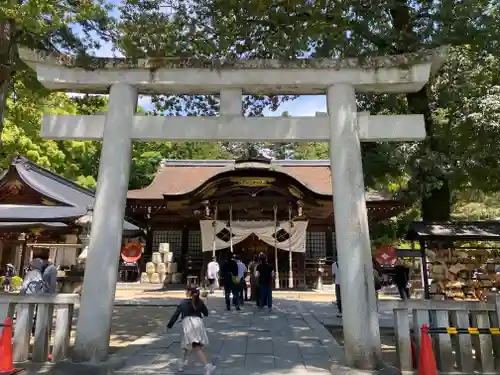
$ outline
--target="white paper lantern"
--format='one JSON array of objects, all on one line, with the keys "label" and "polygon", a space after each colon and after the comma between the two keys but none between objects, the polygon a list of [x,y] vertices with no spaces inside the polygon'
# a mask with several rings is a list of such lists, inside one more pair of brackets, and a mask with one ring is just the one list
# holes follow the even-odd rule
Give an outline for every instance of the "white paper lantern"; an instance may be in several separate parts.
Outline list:
[{"label": "white paper lantern", "polygon": [[166,263],[171,263],[173,259],[173,253],[169,252],[168,253],[164,253],[163,256],[163,261]]},{"label": "white paper lantern", "polygon": [[159,263],[156,268],[157,274],[158,272],[161,276],[163,273],[163,275],[167,273],[167,265],[164,263]]},{"label": "white paper lantern", "polygon": [[167,273],[172,274],[173,274],[177,273],[178,269],[178,264],[174,262],[175,263],[168,263],[167,266]]},{"label": "white paper lantern", "polygon": [[160,283],[160,278],[159,274],[155,272],[155,273],[152,274],[151,279],[151,283],[156,284]]},{"label": "white paper lantern", "polygon": [[170,251],[169,243],[160,243],[159,246],[159,252],[162,253],[169,253]]},{"label": "white paper lantern", "polygon": [[162,263],[162,258],[161,253],[157,252],[153,252],[152,255],[152,261],[155,265],[156,264]]},{"label": "white paper lantern", "polygon": [[149,283],[150,281],[148,274],[144,272],[144,273],[141,274],[140,281],[142,283]]},{"label": "white paper lantern", "polygon": [[146,273],[149,277],[156,271],[156,267],[154,263],[152,262],[148,262],[146,265]]}]

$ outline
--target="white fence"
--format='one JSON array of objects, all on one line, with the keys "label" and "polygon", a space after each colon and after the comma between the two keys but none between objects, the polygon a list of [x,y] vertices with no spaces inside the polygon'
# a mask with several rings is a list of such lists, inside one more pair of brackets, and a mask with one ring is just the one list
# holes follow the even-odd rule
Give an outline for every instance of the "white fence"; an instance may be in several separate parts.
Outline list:
[{"label": "white fence", "polygon": [[37,363],[47,362],[50,354],[52,362],[58,362],[68,357],[69,353],[71,330],[75,304],[79,303],[79,296],[72,294],[58,294],[54,295],[0,295],[0,318],[3,322],[7,316],[13,319],[13,356],[14,362],[24,362],[30,360]]},{"label": "white fence", "polygon": [[[500,297],[497,296],[491,303],[468,301],[391,301],[394,320],[398,366],[402,372],[407,373],[414,371],[412,362],[411,339],[414,343],[418,360],[422,324],[427,324],[431,329],[452,327],[459,328],[500,328],[500,323],[499,319]],[[431,333],[432,343],[437,366],[440,373],[470,374],[475,373],[500,373],[500,335],[480,334],[463,334]]]}]

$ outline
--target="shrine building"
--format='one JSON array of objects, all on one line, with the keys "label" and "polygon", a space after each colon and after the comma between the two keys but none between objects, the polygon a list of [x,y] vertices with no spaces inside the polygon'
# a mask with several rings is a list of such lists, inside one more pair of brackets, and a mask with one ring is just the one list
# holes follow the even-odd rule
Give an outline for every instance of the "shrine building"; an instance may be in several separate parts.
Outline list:
[{"label": "shrine building", "polygon": [[[256,253],[264,252],[280,273],[280,287],[290,286],[288,274],[291,265],[293,273],[293,286],[298,287],[314,286],[317,280],[318,268],[324,263],[325,276],[329,277],[330,265],[336,253],[332,195],[332,180],[329,160],[271,160],[259,156],[237,160],[172,160],[164,161],[153,182],[146,188],[128,191],[126,216],[141,224],[147,231],[144,261],[151,259],[152,252],[158,251],[161,243],[168,243],[180,270],[186,276],[204,277],[205,266],[215,254],[220,262],[224,261],[231,250],[245,262],[249,262]],[[366,196],[370,226],[396,215],[410,207],[411,203],[397,200],[384,193],[368,190]]]}]

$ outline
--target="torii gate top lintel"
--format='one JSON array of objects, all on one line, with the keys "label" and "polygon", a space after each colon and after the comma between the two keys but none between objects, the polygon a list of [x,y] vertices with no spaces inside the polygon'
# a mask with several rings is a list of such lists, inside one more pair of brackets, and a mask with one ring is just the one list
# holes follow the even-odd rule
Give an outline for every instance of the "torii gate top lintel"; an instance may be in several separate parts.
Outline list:
[{"label": "torii gate top lintel", "polygon": [[89,57],[82,60],[72,56],[25,49],[19,51],[21,58],[36,71],[40,82],[49,89],[77,92],[108,93],[111,85],[123,81],[136,87],[139,93],[146,94],[161,93],[186,94],[219,94],[222,88],[239,88],[245,94],[324,94],[330,86],[340,83],[348,83],[354,85],[357,92],[412,92],[420,90],[427,82],[431,73],[436,71],[443,63],[447,54],[447,47],[437,49],[408,54],[344,59],[302,59],[285,61],[275,60],[245,60],[233,61],[205,60],[194,58],[148,58],[142,59]]}]

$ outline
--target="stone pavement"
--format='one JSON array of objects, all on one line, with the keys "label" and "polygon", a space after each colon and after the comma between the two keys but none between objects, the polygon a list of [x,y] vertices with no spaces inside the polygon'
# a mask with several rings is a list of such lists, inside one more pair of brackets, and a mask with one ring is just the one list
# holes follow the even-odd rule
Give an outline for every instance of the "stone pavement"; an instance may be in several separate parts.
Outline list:
[{"label": "stone pavement", "polygon": [[[330,374],[329,369],[333,363],[342,363],[343,352],[327,330],[298,301],[276,300],[273,312],[263,311],[257,312],[253,303],[247,303],[241,311],[225,311],[223,299],[219,297],[210,297],[208,304],[210,315],[205,321],[210,343],[206,352],[207,356],[217,367],[215,374],[248,375],[276,375],[280,374],[299,375],[323,375]],[[139,339],[119,355],[128,357],[125,366],[114,372],[118,375],[134,375],[145,374],[168,375],[177,373],[177,361],[180,355],[181,325],[179,322],[173,329],[166,332],[158,331]],[[196,362],[194,355],[184,373],[188,375],[203,374],[203,367]],[[165,316],[166,322],[170,316]]]},{"label": "stone pavement", "polygon": [[[332,326],[342,326],[342,319],[336,316],[337,311],[336,306],[329,302],[322,302],[300,301],[302,310],[310,314],[318,321],[325,325]],[[379,317],[379,326],[382,328],[394,327],[393,312],[392,307],[387,300],[380,300],[378,313]]]}]

